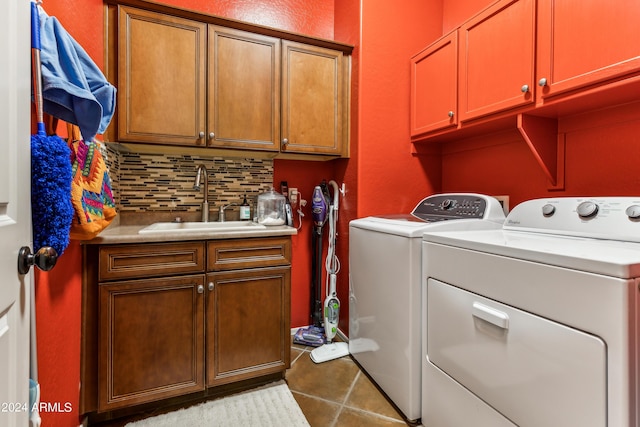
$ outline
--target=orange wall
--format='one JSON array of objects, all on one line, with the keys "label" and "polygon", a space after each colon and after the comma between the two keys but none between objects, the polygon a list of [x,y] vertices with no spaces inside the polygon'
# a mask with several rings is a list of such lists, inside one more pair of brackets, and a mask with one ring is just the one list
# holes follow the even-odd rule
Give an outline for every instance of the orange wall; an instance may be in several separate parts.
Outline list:
[{"label": "orange wall", "polygon": [[431,162],[411,156],[409,99],[410,57],[419,52],[429,42],[441,34],[441,13],[438,2],[427,2],[419,0],[405,0],[400,8],[394,2],[380,1],[362,2],[362,25],[359,88],[360,92],[359,109],[359,146],[357,158],[358,176],[358,216],[405,212],[410,211],[422,197],[435,191],[439,188],[439,161]]},{"label": "orange wall", "polygon": [[523,140],[514,132],[477,138],[472,141],[462,141],[448,145],[443,154],[443,191],[473,191],[496,195],[509,195],[511,208],[523,201],[534,198],[570,196],[637,196],[640,192],[640,181],[635,173],[640,157],[640,101],[579,115],[559,118],[559,132],[566,133],[565,170],[565,189],[561,191],[549,190],[546,178]]}]

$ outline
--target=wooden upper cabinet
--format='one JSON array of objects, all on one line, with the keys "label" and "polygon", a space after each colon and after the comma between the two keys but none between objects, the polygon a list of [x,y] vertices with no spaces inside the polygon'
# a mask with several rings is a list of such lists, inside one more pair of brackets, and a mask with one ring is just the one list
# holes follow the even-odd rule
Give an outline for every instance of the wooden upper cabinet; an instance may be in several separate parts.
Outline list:
[{"label": "wooden upper cabinet", "polygon": [[534,102],[535,74],[535,31],[536,17],[534,0],[511,0],[499,2],[488,8],[461,26],[459,35],[460,39],[459,59],[460,71],[459,77],[460,103],[459,108],[460,120],[464,121],[503,110],[532,103]]},{"label": "wooden upper cabinet", "polygon": [[457,31],[454,31],[419,53],[411,59],[411,135],[416,136],[424,133],[449,127],[457,124],[457,107],[458,85],[457,78],[458,44]]},{"label": "wooden upper cabinet", "polygon": [[280,39],[222,27],[209,25],[208,108],[208,146],[278,151],[280,144]]},{"label": "wooden upper cabinet", "polygon": [[569,90],[586,86],[610,79],[620,77],[640,69],[640,2],[636,0],[618,0],[614,2],[565,0],[538,0],[538,84],[542,86],[541,97],[547,97]]},{"label": "wooden upper cabinet", "polygon": [[206,64],[207,28],[206,24],[153,12],[120,5],[118,23],[118,91],[117,95],[118,117],[118,129],[117,136],[119,141],[155,142],[182,145],[205,144],[199,133],[205,130],[206,110]]},{"label": "wooden upper cabinet", "polygon": [[139,0],[104,0],[108,3],[105,28],[107,42],[106,75],[117,87],[117,109],[112,126],[105,134],[106,141],[243,150],[258,152],[291,153],[290,158],[305,158],[307,154],[322,154],[328,157],[348,156],[350,61],[351,46],[181,9]]},{"label": "wooden upper cabinet", "polygon": [[282,41],[282,151],[294,153],[341,154],[343,149],[343,114],[346,114],[345,77],[343,52],[289,41]]}]

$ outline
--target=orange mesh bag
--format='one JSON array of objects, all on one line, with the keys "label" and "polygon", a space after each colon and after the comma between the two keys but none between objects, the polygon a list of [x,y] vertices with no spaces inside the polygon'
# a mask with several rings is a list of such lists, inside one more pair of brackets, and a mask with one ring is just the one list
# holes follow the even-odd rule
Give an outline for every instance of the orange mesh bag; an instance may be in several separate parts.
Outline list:
[{"label": "orange mesh bag", "polygon": [[88,240],[95,237],[110,224],[117,214],[108,171],[98,144],[93,141],[88,142],[81,139],[77,126],[69,125],[69,146],[71,150],[72,176],[71,195],[72,205],[74,209],[74,215],[70,231],[70,238],[80,240]]}]

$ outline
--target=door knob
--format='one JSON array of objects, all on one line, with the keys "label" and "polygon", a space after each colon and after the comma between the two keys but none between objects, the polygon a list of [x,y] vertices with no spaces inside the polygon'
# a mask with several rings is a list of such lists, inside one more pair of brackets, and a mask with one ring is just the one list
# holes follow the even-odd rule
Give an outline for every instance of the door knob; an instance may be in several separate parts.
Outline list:
[{"label": "door knob", "polygon": [[28,273],[31,266],[34,265],[39,269],[43,271],[49,271],[55,266],[58,256],[57,252],[51,247],[42,247],[34,254],[32,254],[30,249],[28,246],[24,246],[19,250],[18,259],[18,272],[23,275]]}]

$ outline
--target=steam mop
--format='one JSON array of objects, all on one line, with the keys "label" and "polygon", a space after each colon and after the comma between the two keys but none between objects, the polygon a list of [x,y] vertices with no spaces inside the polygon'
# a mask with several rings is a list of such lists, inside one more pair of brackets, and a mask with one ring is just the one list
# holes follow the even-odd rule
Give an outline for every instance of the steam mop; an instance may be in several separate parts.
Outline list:
[{"label": "steam mop", "polygon": [[312,281],[311,304],[311,313],[313,326],[322,328],[322,261],[323,247],[322,242],[324,227],[327,220],[329,209],[329,201],[322,189],[321,185],[315,187],[312,196],[312,216],[314,225],[312,236],[312,254],[314,262],[312,264]]},{"label": "steam mop", "polygon": [[[332,180],[328,184],[332,186],[333,192],[333,203],[324,210],[328,212],[328,217],[327,221],[329,225],[328,244],[328,248],[325,266],[327,274],[326,281],[326,297],[324,301],[324,326],[326,343],[312,351],[310,356],[313,362],[318,363],[324,362],[342,357],[349,354],[348,344],[344,342],[331,342],[337,333],[339,317],[340,302],[337,296],[336,284],[337,274],[340,268],[339,260],[335,253],[336,231],[336,224],[338,219],[339,203],[339,190],[336,182]],[[324,194],[322,199],[326,201]],[[314,191],[314,201],[315,199],[315,189]]]},{"label": "steam mop", "polygon": [[329,201],[322,189],[324,183],[319,186],[315,186],[312,196],[312,202],[311,206],[313,222],[312,241],[312,256],[310,306],[311,312],[310,316],[311,326],[297,330],[294,336],[293,342],[297,344],[313,346],[315,347],[322,346],[325,342],[322,320],[322,255],[323,251],[322,244],[322,238],[327,217]]}]

